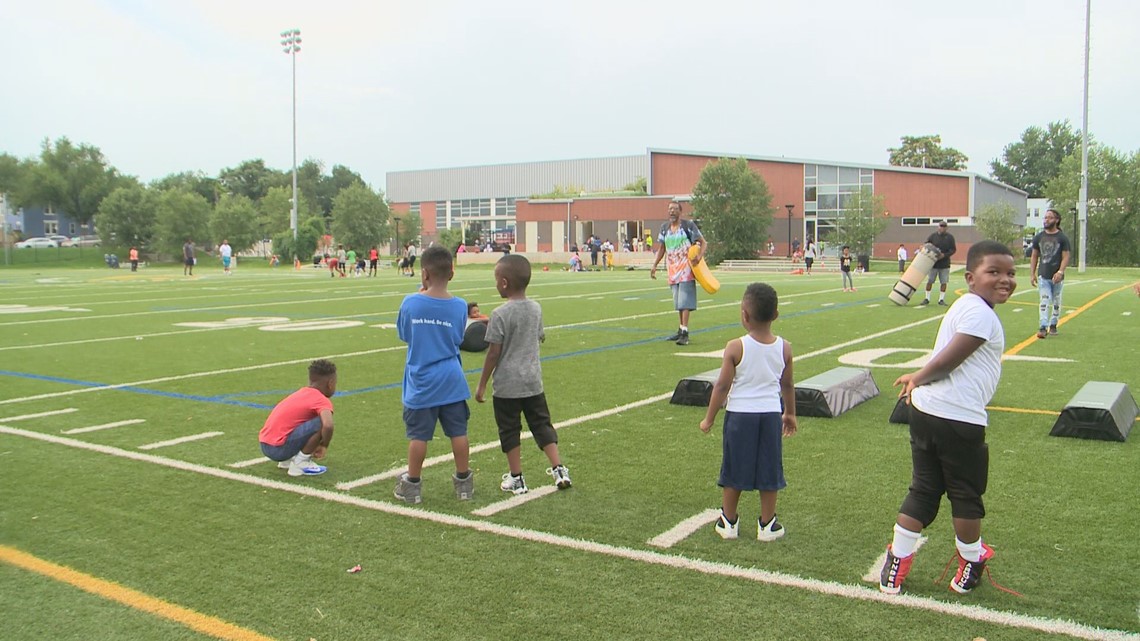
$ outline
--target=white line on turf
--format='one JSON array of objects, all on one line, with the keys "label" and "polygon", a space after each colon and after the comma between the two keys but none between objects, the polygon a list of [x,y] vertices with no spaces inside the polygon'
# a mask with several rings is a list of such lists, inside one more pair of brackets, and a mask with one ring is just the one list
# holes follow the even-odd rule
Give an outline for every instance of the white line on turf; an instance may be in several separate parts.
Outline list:
[{"label": "white line on turf", "polygon": [[57,415],[71,413],[79,410],[76,408],[65,408],[67,409],[56,410],[22,415],[3,418],[0,418],[0,423],[11,422]]},{"label": "white line on turf", "polygon": [[909,595],[887,595],[860,585],[844,584],[754,568],[744,568],[734,565],[596,542],[399,505],[311,487],[299,482],[278,481],[143,453],[0,425],[0,433],[12,435],[234,481],[262,488],[282,491],[398,516],[414,518],[438,524],[637,562],[715,576],[720,576],[797,589],[824,595],[926,611],[998,625],[1065,635],[1093,641],[1140,641],[1140,634],[1121,630],[1099,628],[1073,622],[994,610],[979,606]]},{"label": "white line on turf", "polygon": [[97,431],[135,424],[144,423],[146,419],[130,419],[121,421],[114,422],[62,431],[63,434],[79,434]]},{"label": "white line on turf", "polygon": [[137,447],[141,450],[148,450],[162,448],[214,437],[223,435],[224,432],[206,432],[173,439],[146,444]]},{"label": "white line on turf", "polygon": [[228,464],[228,467],[235,468],[243,468],[267,462],[273,462],[269,458],[263,456],[255,458]]},{"label": "white line on turf", "polygon": [[[865,582],[870,582],[878,584],[881,580],[881,572],[886,562],[886,551],[884,551],[875,561],[865,574],[860,578]],[[927,536],[920,536],[916,544],[914,552],[916,553],[927,541]]]},{"label": "white line on turf", "polygon": [[[612,408],[555,423],[552,427],[556,430],[587,421],[608,417],[632,409],[657,402],[671,397],[672,393],[668,393],[655,396]],[[404,465],[352,481],[337,483],[335,487],[340,490],[349,490],[380,481],[397,477],[407,469]],[[423,464],[424,468],[448,462],[453,460],[452,454],[444,454],[426,459]],[[491,441],[469,447],[472,454],[500,447],[499,441]],[[520,438],[524,440],[533,438],[531,432],[522,433]]]},{"label": "white line on turf", "polygon": [[535,489],[533,489],[524,494],[513,496],[505,500],[490,504],[484,507],[471,512],[473,515],[486,517],[510,509],[553,493],[557,492],[557,487],[553,485],[545,485]]},{"label": "white line on turf", "polygon": [[669,530],[648,540],[649,545],[662,548],[669,548],[718,519],[720,513],[720,509],[707,509],[682,521]]}]

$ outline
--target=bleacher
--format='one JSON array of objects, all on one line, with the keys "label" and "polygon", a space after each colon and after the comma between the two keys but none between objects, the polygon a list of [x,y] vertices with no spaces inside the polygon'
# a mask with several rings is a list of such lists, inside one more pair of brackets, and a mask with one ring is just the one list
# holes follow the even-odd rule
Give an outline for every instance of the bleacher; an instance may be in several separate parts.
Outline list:
[{"label": "bleacher", "polygon": [[[805,268],[802,260],[794,262],[787,258],[739,259],[731,259],[722,261],[715,269],[726,271],[757,272],[781,272],[788,273]],[[838,261],[830,260],[825,261],[817,259],[813,266],[813,271],[836,271],[838,267]]]}]

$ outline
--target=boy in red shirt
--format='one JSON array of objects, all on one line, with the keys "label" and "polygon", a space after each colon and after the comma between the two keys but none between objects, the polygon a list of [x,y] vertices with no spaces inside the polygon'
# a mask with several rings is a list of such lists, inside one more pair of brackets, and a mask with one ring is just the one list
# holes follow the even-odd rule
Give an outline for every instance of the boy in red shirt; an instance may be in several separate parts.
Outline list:
[{"label": "boy in red shirt", "polygon": [[288,469],[288,476],[313,476],[323,474],[327,468],[314,462],[312,458],[323,459],[333,435],[333,406],[330,399],[335,393],[337,382],[336,364],[320,358],[309,365],[309,385],[288,396],[274,407],[259,434],[260,447],[265,456],[279,463],[278,467]]}]

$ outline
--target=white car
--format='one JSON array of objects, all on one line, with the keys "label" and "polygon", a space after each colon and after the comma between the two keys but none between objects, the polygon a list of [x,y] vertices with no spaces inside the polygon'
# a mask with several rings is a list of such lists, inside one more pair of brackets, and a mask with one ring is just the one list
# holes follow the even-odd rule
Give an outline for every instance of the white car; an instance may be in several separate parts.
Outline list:
[{"label": "white car", "polygon": [[32,237],[20,242],[16,243],[15,248],[54,248],[58,247],[58,243],[50,238],[40,237]]},{"label": "white car", "polygon": [[56,242],[58,247],[73,247],[73,242],[69,237],[61,235],[49,235],[48,238]]}]

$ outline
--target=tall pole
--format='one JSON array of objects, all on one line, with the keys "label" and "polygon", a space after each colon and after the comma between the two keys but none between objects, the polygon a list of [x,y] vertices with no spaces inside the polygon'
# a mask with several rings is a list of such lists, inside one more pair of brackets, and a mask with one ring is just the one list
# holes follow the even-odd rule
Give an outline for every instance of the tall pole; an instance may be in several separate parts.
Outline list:
[{"label": "tall pole", "polygon": [[1088,194],[1088,112],[1089,78],[1090,29],[1091,9],[1091,0],[1086,0],[1086,19],[1084,61],[1084,79],[1082,133],[1082,157],[1081,180],[1078,205],[1080,222],[1079,240],[1078,273],[1086,273],[1087,242]]},{"label": "tall pole", "polygon": [[788,258],[792,258],[792,211],[794,207],[794,203],[785,205],[787,212],[788,229],[787,238],[787,253]]},{"label": "tall pole", "polygon": [[292,58],[292,201],[290,222],[294,243],[297,239],[298,223],[298,198],[297,175],[297,150],[296,117],[296,53],[300,51],[301,38],[299,29],[295,28],[281,32],[283,51]]}]

